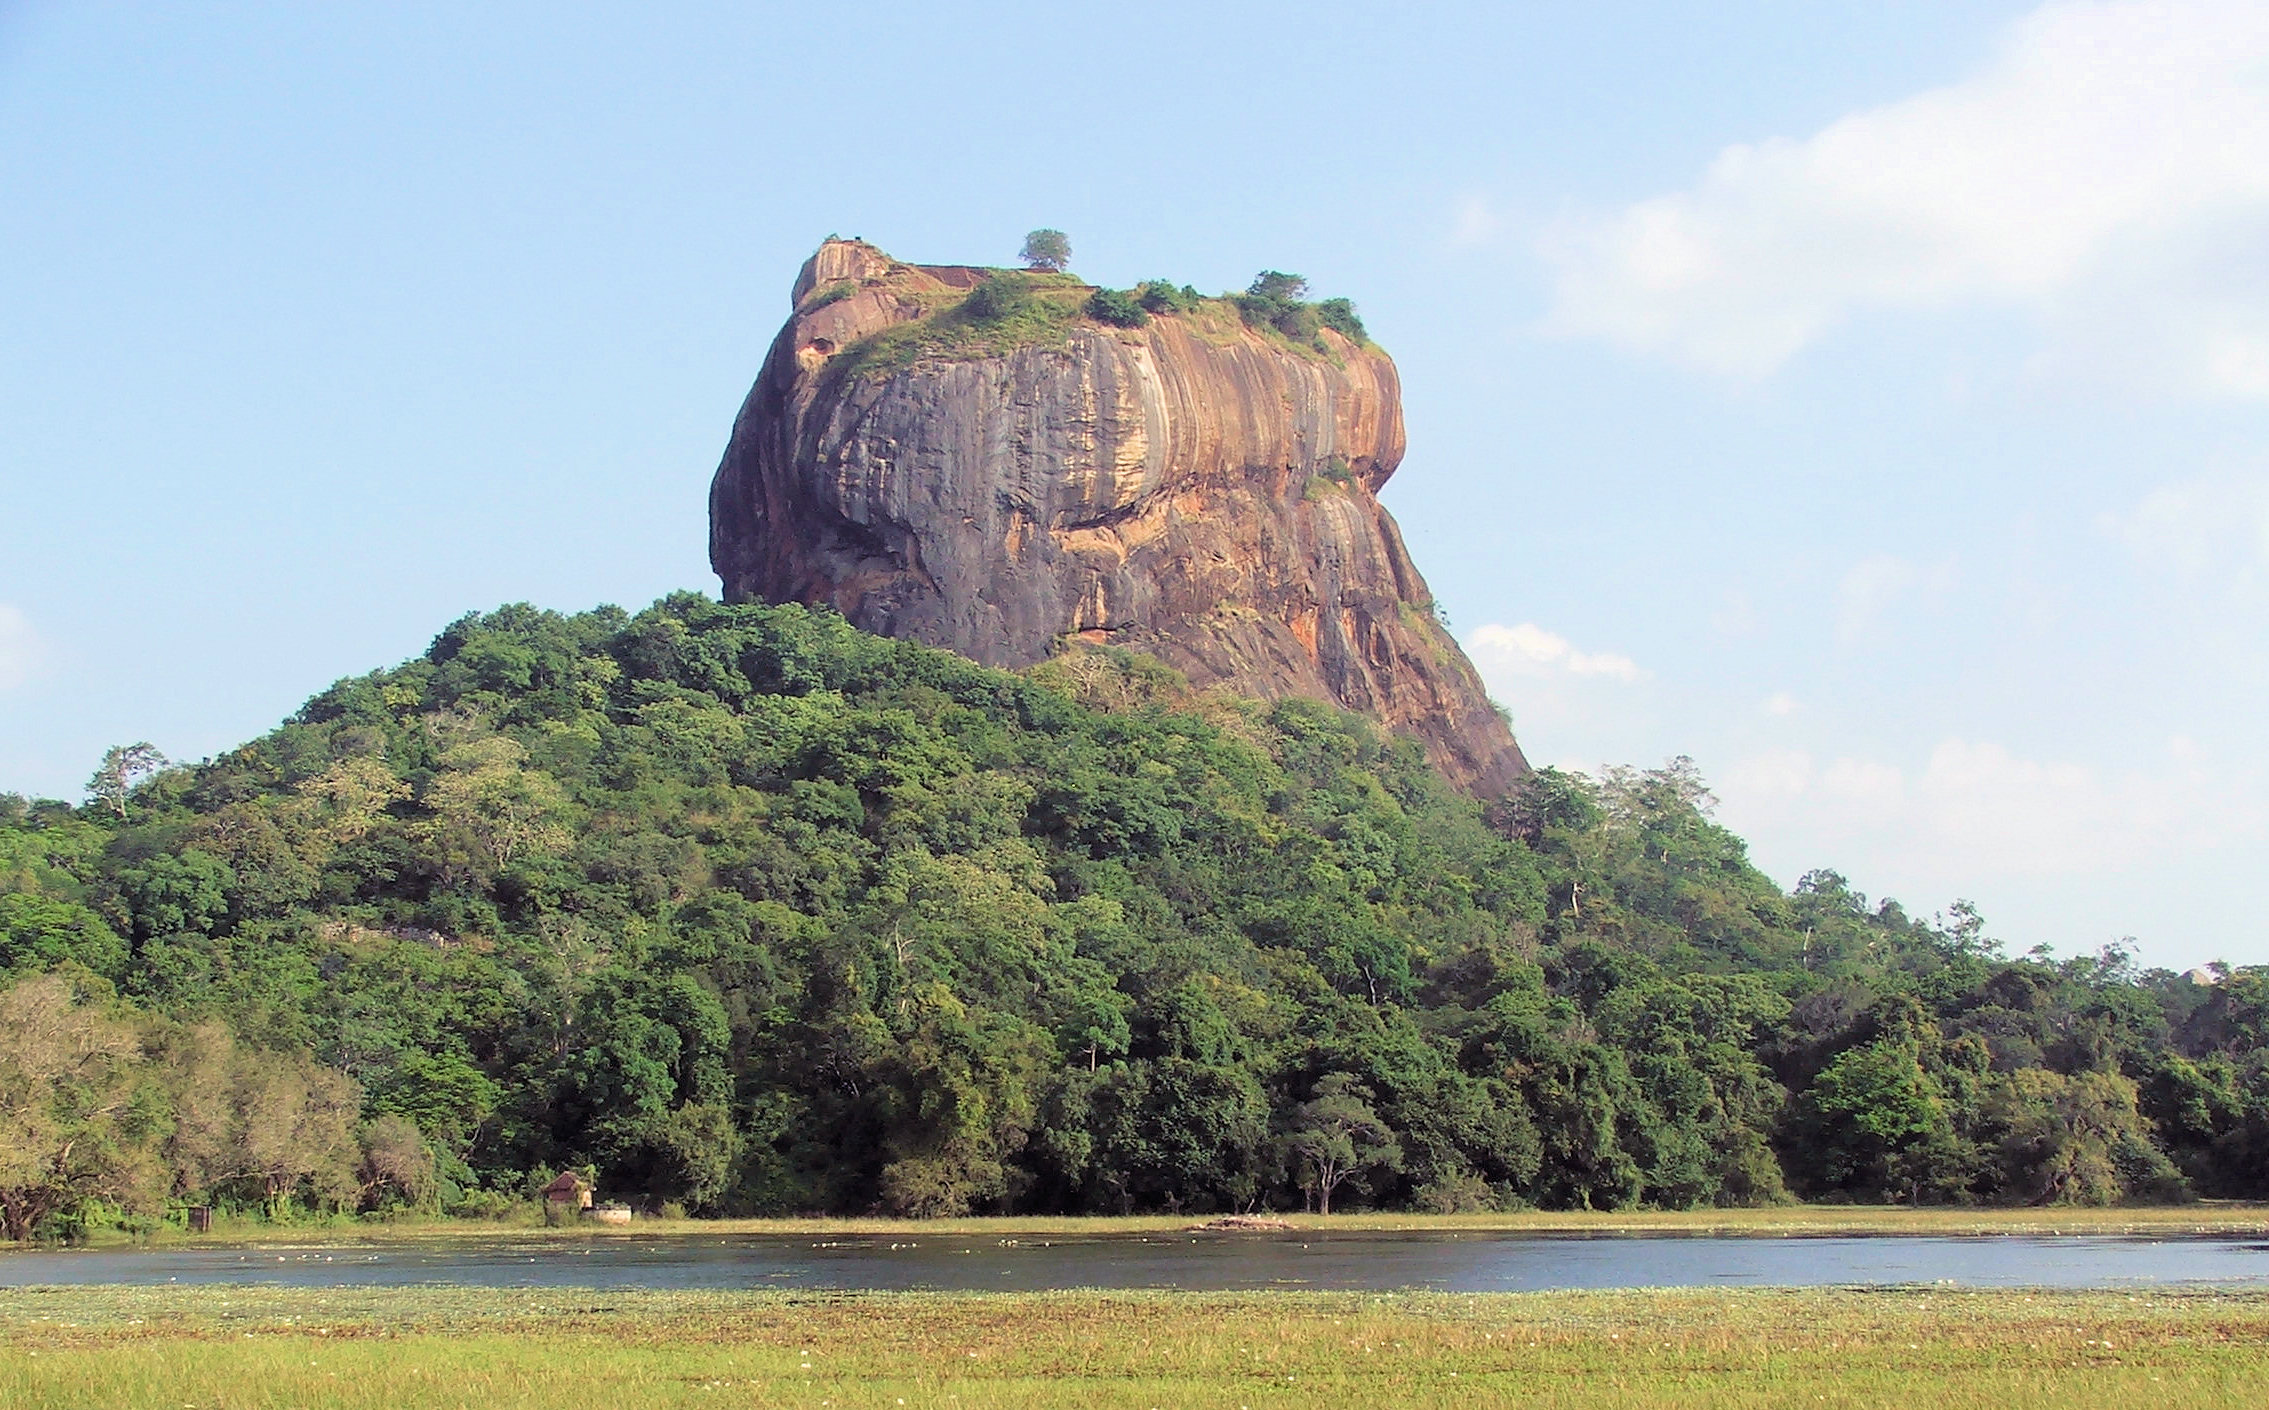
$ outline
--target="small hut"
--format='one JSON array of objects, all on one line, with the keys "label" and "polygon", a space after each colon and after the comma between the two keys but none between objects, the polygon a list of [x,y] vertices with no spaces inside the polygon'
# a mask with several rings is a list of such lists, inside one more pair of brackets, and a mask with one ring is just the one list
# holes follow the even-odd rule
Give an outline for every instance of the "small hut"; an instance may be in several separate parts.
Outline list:
[{"label": "small hut", "polygon": [[547,1219],[557,1223],[593,1206],[593,1190],[591,1184],[577,1173],[570,1171],[561,1174],[543,1189]]}]

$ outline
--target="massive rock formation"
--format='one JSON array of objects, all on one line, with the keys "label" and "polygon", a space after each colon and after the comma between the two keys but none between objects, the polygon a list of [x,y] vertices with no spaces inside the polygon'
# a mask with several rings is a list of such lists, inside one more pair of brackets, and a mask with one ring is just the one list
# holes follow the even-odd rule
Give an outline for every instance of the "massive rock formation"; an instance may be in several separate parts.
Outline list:
[{"label": "massive rock formation", "polygon": [[1396,368],[1383,352],[1324,331],[1314,347],[1245,325],[1232,305],[1215,300],[1130,330],[1072,316],[1083,290],[1042,286],[1053,316],[993,332],[954,308],[988,271],[900,264],[863,242],[829,240],[802,269],[791,315],[742,409],[711,491],[711,558],[729,599],[828,604],[865,629],[945,647],[987,664],[1024,667],[1078,641],[1118,645],[1163,659],[1195,682],[1267,699],[1296,694],[1334,702],[1419,739],[1447,778],[1482,795],[1502,793],[1528,766],[1465,656],[1434,616],[1431,597],[1377,496],[1405,451]]}]

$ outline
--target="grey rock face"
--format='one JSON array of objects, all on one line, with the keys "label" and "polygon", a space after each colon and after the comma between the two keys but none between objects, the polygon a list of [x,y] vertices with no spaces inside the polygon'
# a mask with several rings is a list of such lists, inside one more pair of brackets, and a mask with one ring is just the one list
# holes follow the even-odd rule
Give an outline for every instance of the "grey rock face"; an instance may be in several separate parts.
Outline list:
[{"label": "grey rock face", "polygon": [[1141,330],[1078,324],[1059,342],[915,359],[873,375],[838,363],[861,339],[930,316],[958,299],[979,272],[903,265],[858,242],[829,242],[798,279],[799,304],[744,405],[712,489],[711,557],[730,599],[829,603],[863,628],[952,649],[988,665],[1028,666],[1075,642],[1110,643],[1156,656],[1203,684],[1264,698],[1300,695],[1331,701],[1419,738],[1447,777],[1480,794],[1504,792],[1528,767],[1465,657],[1432,615],[1431,597],[1376,495],[1404,453],[1398,378],[1385,354],[1326,333],[1329,354],[1313,354],[1247,328],[1221,304],[1157,319]]}]

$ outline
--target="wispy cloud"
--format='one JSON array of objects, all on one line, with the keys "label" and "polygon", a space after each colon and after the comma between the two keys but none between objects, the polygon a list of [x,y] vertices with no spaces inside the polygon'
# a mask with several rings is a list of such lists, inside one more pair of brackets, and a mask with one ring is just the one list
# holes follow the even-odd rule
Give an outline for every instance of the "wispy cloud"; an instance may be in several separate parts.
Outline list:
[{"label": "wispy cloud", "polygon": [[23,612],[12,605],[0,603],[0,691],[16,689],[28,680],[44,654],[42,642]]},{"label": "wispy cloud", "polygon": [[1448,243],[1457,248],[1474,248],[1492,243],[1504,232],[1505,220],[1485,197],[1470,195],[1460,201],[1449,230]]},{"label": "wispy cloud", "polygon": [[1647,670],[1620,652],[1580,649],[1565,637],[1530,621],[1513,625],[1490,623],[1468,633],[1463,645],[1493,697],[1512,711],[1516,734],[1533,760],[1589,770],[1606,762],[1651,756],[1661,732],[1658,694]]},{"label": "wispy cloud", "polygon": [[2156,488],[2127,510],[2100,516],[2098,525],[2146,563],[2189,579],[2223,577],[2242,587],[2256,583],[2269,573],[2269,475],[2222,473],[2197,477]]},{"label": "wispy cloud", "polygon": [[1748,592],[1739,588],[1728,588],[1721,595],[1717,606],[1709,615],[1709,624],[1713,632],[1730,639],[1757,636],[1764,628],[1754,600]]},{"label": "wispy cloud", "polygon": [[1540,250],[1556,272],[1556,297],[1545,326],[1743,378],[1767,375],[1842,321],[1867,310],[1937,311],[1982,304],[2030,311],[2046,336],[2041,366],[2084,365],[2198,394],[2269,400],[2269,285],[2258,256],[2269,221],[2269,8],[2254,0],[2135,0],[2131,3],[2064,3],[2045,4],[2009,28],[1995,58],[1971,78],[1844,117],[1805,139],[1780,138],[1724,148],[1693,186],[1600,216],[1571,218],[1545,235]]},{"label": "wispy cloud", "polygon": [[1579,651],[1564,637],[1528,622],[1509,627],[1497,624],[1484,625],[1473,632],[1466,645],[1486,674],[1492,665],[1510,674],[1534,677],[1570,676],[1602,678],[1625,682],[1637,682],[1646,674],[1630,657],[1616,653]]},{"label": "wispy cloud", "polygon": [[2208,848],[2262,832],[2263,814],[2234,779],[2187,738],[2174,738],[2114,774],[2071,761],[2028,758],[1996,742],[1948,737],[1918,766],[1858,757],[1817,758],[1803,750],[1771,750],[1739,760],[1717,782],[1733,823],[1814,838],[1827,856],[1849,850],[1869,854],[1889,869],[1965,875],[1981,880],[2001,874],[2062,875],[2150,863],[2178,849]]},{"label": "wispy cloud", "polygon": [[1951,562],[1921,564],[1894,554],[1872,554],[1860,560],[1847,570],[1837,588],[1836,639],[1843,646],[1858,646],[1879,634],[1886,618],[1903,602],[1918,598],[1927,602],[1942,598],[1954,588],[1957,574]]}]

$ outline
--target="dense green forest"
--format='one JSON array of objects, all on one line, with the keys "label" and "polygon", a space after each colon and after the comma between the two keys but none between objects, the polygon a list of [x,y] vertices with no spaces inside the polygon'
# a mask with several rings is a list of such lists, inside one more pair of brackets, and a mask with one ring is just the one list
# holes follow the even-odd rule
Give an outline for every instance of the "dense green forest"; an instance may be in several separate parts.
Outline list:
[{"label": "dense green forest", "polygon": [[0,1214],[16,1238],[207,1201],[238,1207],[505,1211],[556,1170],[590,1168],[603,1195],[702,1212],[901,1212],[1692,1206],[1791,1199],[2037,1202],[2269,1195],[2269,969],[2238,970],[2209,985],[2135,966],[2117,946],[2088,959],[2002,958],[1969,907],[1926,921],[1818,871],[1787,894],[1749,864],[1691,767],[1536,775],[1518,796],[1485,807],[1446,788],[1412,745],[1314,702],[1247,703],[1199,692],[1145,659],[1078,651],[1018,675],[880,637],[801,607],[724,606],[687,593],[637,614],[508,608],[452,624],[420,660],[331,686],[270,735],[191,768],[115,750],[83,805],[0,797]]}]

